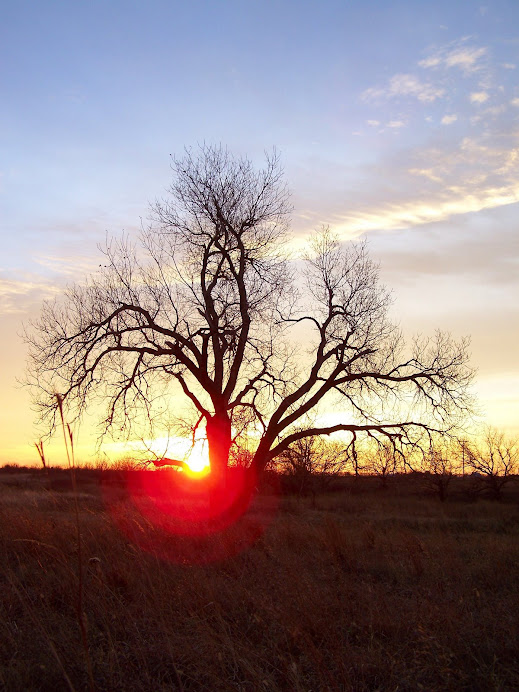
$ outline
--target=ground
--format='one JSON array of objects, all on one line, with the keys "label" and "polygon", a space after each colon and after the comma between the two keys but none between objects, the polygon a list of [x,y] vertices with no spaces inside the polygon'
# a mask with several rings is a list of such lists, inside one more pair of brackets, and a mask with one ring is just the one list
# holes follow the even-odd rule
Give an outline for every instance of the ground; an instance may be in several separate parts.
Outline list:
[{"label": "ground", "polygon": [[388,490],[379,489],[376,482],[349,479],[339,491],[313,498],[281,497],[268,493],[258,496],[249,512],[233,526],[209,536],[171,535],[152,516],[165,510],[157,504],[146,514],[117,481],[101,487],[93,477],[79,483],[79,513],[83,575],[81,610],[87,644],[82,642],[78,613],[78,543],[74,500],[65,476],[49,485],[43,474],[0,473],[0,659],[0,688],[11,690],[81,690],[90,688],[89,665],[95,690],[251,690],[353,690],[511,690],[519,688],[519,503],[512,492],[501,503],[472,498],[459,484],[445,504],[424,492],[418,480],[392,479]]}]

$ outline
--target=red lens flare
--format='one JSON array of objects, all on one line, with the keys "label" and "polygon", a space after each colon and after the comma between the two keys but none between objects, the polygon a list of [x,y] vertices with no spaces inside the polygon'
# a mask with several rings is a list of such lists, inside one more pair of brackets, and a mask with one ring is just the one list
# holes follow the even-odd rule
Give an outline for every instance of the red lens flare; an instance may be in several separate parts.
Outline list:
[{"label": "red lens flare", "polygon": [[[113,519],[120,530],[137,546],[166,560],[183,564],[205,564],[221,560],[236,554],[249,547],[261,536],[270,523],[277,508],[278,493],[272,494],[267,501],[259,500],[256,490],[256,478],[250,469],[230,468],[226,475],[225,482],[216,487],[210,474],[197,476],[171,470],[128,472],[124,478],[124,488],[119,488],[116,494],[107,487],[104,494],[105,500]],[[121,502],[116,500],[117,494],[120,499],[123,494],[127,501]]]}]

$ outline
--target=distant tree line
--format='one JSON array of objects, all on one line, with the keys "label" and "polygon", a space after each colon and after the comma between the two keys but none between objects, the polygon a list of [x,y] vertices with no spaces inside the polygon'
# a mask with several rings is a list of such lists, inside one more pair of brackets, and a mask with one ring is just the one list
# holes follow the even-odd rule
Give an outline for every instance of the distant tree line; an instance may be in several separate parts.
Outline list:
[{"label": "distant tree line", "polygon": [[303,438],[292,445],[270,465],[291,478],[294,491],[300,494],[315,494],[324,491],[332,485],[334,479],[347,473],[356,477],[369,475],[379,478],[381,488],[388,488],[389,478],[406,473],[419,473],[423,476],[426,486],[438,496],[441,501],[445,501],[453,478],[459,476],[472,478],[471,489],[474,494],[484,493],[497,500],[502,499],[504,487],[519,473],[519,442],[496,429],[487,428],[479,440],[445,438],[441,436],[431,437],[428,445],[418,445],[413,449],[407,449],[405,454],[388,442],[372,440],[354,446],[341,444],[321,437]]},{"label": "distant tree line", "polygon": [[[501,501],[506,486],[519,477],[519,441],[493,428],[487,428],[479,439],[455,439],[438,436],[429,440],[428,447],[421,445],[402,453],[389,442],[370,441],[353,445],[316,435],[297,439],[277,457],[273,459],[266,470],[267,483],[275,477],[280,481],[282,490],[300,496],[310,496],[314,498],[319,494],[344,488],[344,479],[348,477],[359,480],[370,477],[376,481],[379,488],[386,489],[402,475],[419,477],[424,488],[438,497],[442,502],[446,500],[455,479],[465,478],[464,493],[473,498],[482,495]],[[125,474],[129,472],[147,471],[149,464],[134,456],[128,455],[112,461],[102,457],[93,462],[80,465],[79,471],[108,482],[124,483]],[[230,463],[232,468],[248,468],[252,452],[242,448],[234,450]],[[51,466],[45,456],[41,445],[39,457],[45,474],[54,476],[66,475],[68,469]],[[35,471],[33,467],[5,464],[0,470],[9,473]]]}]

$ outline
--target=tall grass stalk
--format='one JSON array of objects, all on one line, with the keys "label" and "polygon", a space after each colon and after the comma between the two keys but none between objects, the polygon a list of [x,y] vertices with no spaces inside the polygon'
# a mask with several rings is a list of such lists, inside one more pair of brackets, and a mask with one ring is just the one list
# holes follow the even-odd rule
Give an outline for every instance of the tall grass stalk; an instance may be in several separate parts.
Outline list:
[{"label": "tall grass stalk", "polygon": [[39,442],[34,443],[38,453],[40,460],[42,464],[43,468],[47,473],[48,475],[49,470],[44,450],[43,441],[44,440],[40,439]]},{"label": "tall grass stalk", "polygon": [[68,421],[66,423],[63,408],[63,400],[60,394],[56,394],[57,402],[61,421],[68,466],[70,470],[73,493],[76,524],[77,544],[78,570],[77,611],[77,616],[89,679],[90,688],[91,692],[95,690],[94,678],[91,659],[89,651],[86,618],[83,608],[84,583],[83,572],[82,539],[79,512],[78,497],[76,477],[76,470],[73,432]]}]

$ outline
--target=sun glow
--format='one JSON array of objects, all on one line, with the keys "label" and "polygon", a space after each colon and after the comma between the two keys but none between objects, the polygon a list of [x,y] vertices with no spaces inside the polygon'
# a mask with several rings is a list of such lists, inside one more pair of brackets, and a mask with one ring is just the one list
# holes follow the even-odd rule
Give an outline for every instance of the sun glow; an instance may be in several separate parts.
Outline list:
[{"label": "sun glow", "polygon": [[185,470],[191,475],[198,476],[206,475],[210,471],[210,467],[207,448],[203,443],[197,441],[193,447],[189,451],[184,459]]},{"label": "sun glow", "polygon": [[[207,441],[202,430],[195,438],[194,443],[192,438],[176,436],[154,438],[144,440],[145,452],[152,468],[154,464],[158,466],[168,465],[169,461],[179,470],[193,477],[205,476],[209,473],[210,467]],[[134,452],[137,457],[143,456],[143,440],[137,440],[132,443],[116,443],[109,446],[109,450],[113,455],[122,454],[128,455]]]},{"label": "sun glow", "polygon": [[[219,536],[233,525],[239,525],[256,497],[256,477],[253,471],[240,467],[230,467],[222,483],[210,475],[208,443],[201,430],[194,438],[175,436],[145,440],[144,444],[150,461],[145,469],[132,469],[123,474],[122,480],[132,507],[131,519],[126,511],[121,512],[118,492],[114,493],[114,486],[108,482],[102,486],[103,500],[117,527],[130,541],[143,550],[171,562],[181,564],[208,564],[226,559],[252,545],[262,534],[272,519],[277,508],[277,493],[275,489],[259,519],[255,519],[252,526],[247,525],[246,538],[242,540],[220,540]],[[135,523],[140,515],[143,526],[150,527],[151,531],[135,531]],[[175,537],[190,537],[194,540],[175,541]]]}]

